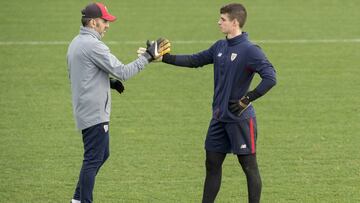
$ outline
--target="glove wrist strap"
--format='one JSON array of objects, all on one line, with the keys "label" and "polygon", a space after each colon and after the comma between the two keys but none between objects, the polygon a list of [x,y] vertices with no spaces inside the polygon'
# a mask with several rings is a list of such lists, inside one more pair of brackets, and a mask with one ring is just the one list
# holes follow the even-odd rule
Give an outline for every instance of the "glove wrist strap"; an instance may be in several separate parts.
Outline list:
[{"label": "glove wrist strap", "polygon": [[173,64],[176,60],[176,56],[174,55],[169,54],[165,54],[164,56],[163,54],[162,62],[169,63],[169,64]]},{"label": "glove wrist strap", "polygon": [[149,62],[153,61],[153,57],[147,52],[146,52],[142,54],[148,61]]},{"label": "glove wrist strap", "polygon": [[249,92],[244,96],[246,97],[250,100],[248,101],[251,102],[257,99],[262,96],[262,95],[255,90]]}]

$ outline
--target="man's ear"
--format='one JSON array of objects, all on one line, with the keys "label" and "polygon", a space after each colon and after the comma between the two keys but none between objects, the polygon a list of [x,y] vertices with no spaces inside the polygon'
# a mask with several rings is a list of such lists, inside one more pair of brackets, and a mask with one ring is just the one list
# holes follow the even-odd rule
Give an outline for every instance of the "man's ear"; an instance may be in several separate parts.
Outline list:
[{"label": "man's ear", "polygon": [[240,27],[240,25],[237,19],[235,17],[232,21],[232,24],[237,27]]},{"label": "man's ear", "polygon": [[89,24],[91,28],[95,28],[96,27],[96,23],[95,19],[91,19],[89,23]]}]

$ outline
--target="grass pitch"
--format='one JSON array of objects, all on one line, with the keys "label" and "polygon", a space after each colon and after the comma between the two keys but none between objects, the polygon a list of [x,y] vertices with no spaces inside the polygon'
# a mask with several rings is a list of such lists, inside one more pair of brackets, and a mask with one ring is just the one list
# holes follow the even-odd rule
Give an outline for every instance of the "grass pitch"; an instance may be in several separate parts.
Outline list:
[{"label": "grass pitch", "polygon": [[[255,102],[259,126],[258,157],[263,183],[262,202],[360,202],[360,155],[358,147],[360,142],[360,97],[359,90],[360,84],[359,1],[353,0],[284,1],[266,0],[253,1],[244,0],[249,15],[245,29],[253,40],[258,41],[277,71],[278,83],[266,96]],[[26,1],[15,0],[4,2],[0,10],[0,89],[1,93],[0,102],[0,202],[68,202],[72,196],[82,159],[82,144],[80,134],[76,131],[72,115],[69,80],[67,75],[66,58],[67,43],[79,32],[80,20],[80,11],[89,1]],[[114,91],[110,131],[111,137],[111,156],[98,175],[94,194],[95,202],[201,202],[204,174],[204,155],[203,144],[210,119],[213,82],[212,66],[195,69],[178,68],[159,63],[149,65],[142,73],[125,82],[125,94],[120,96]],[[103,1],[118,20],[112,24],[104,40],[116,56],[126,64],[136,58],[136,49],[144,44],[139,42],[163,36],[173,41],[172,53],[178,54],[193,53],[206,49],[218,39],[224,38],[216,26],[220,7],[228,1],[153,1],[136,0],[132,1]],[[229,155],[224,163],[222,186],[216,202],[247,202],[247,193],[245,178],[234,156]]]}]

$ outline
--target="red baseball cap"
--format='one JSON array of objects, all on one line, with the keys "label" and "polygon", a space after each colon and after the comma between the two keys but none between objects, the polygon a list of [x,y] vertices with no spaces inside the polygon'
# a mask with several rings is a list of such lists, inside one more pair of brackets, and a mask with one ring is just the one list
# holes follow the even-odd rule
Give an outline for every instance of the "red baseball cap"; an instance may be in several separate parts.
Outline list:
[{"label": "red baseball cap", "polygon": [[88,5],[81,11],[83,19],[84,18],[101,18],[106,20],[112,22],[116,20],[116,17],[110,14],[107,9],[105,5],[101,3],[93,3]]}]

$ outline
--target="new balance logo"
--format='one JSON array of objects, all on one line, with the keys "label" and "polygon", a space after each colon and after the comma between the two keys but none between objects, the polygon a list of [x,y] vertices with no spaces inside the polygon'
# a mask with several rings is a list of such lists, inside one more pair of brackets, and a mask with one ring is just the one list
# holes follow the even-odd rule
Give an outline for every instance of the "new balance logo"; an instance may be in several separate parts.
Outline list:
[{"label": "new balance logo", "polygon": [[247,148],[246,144],[242,144],[240,148],[243,149]]}]

